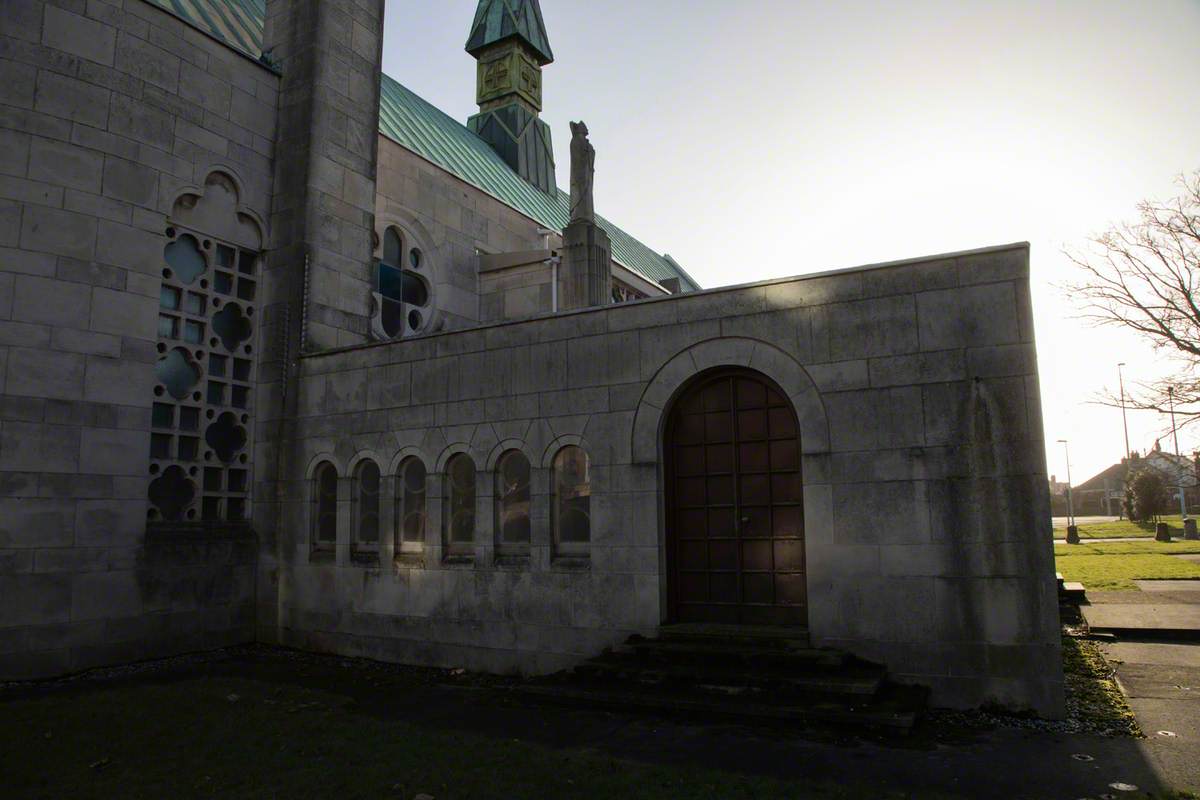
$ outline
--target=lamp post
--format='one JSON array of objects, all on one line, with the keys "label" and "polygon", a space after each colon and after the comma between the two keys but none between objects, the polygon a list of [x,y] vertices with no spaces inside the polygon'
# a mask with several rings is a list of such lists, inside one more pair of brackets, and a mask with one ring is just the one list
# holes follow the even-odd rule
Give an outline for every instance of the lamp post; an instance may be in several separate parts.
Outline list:
[{"label": "lamp post", "polygon": [[1168,392],[1170,407],[1170,414],[1175,452],[1177,458],[1176,467],[1181,517],[1185,524],[1188,518],[1184,494],[1183,479],[1183,470],[1179,464],[1180,454],[1175,418],[1174,405],[1174,386],[1169,386]]},{"label": "lamp post", "polygon": [[1125,394],[1123,382],[1123,376],[1122,367],[1126,365],[1124,361],[1117,364],[1119,376],[1121,406],[1123,421],[1125,445],[1125,456],[1127,459],[1130,455],[1129,435],[1128,431]]},{"label": "lamp post", "polygon": [[1069,456],[1069,449],[1068,440],[1061,438],[1058,442],[1063,444],[1066,460],[1068,483],[1067,495],[1068,511],[1067,544],[1080,544],[1080,539],[1078,533],[1078,528],[1075,522],[1073,510],[1072,483]]}]

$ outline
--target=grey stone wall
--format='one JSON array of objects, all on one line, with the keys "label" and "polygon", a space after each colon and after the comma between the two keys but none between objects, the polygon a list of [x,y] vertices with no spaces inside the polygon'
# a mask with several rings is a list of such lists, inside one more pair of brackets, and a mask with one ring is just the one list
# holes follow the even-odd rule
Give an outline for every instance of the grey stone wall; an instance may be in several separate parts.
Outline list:
[{"label": "grey stone wall", "polygon": [[[635,631],[651,632],[665,617],[660,430],[672,397],[687,380],[710,367],[736,364],[771,377],[790,397],[801,424],[811,634],[816,645],[841,647],[887,664],[896,678],[931,686],[938,705],[969,706],[991,701],[1060,715],[1063,698],[1037,371],[1028,283],[1028,247],[1017,246],[652,300],[307,357],[303,361],[293,458],[279,491],[282,498],[279,639],[296,645],[398,660],[503,670],[542,671],[568,665]],[[351,472],[360,459],[373,458],[388,476],[406,455],[419,455],[430,471],[430,517],[422,563],[393,559],[391,483],[384,485],[384,544],[377,564],[351,559]],[[589,562],[556,561],[549,550],[548,460],[563,442],[584,445],[593,460],[593,537]],[[518,567],[493,558],[492,468],[500,451],[521,448],[535,466],[532,558]],[[441,470],[454,452],[468,452],[480,471],[474,559],[466,564],[441,558]],[[335,556],[311,553],[311,470],[324,459],[335,463],[342,478],[340,528]]]},{"label": "grey stone wall", "polygon": [[143,0],[105,2],[13,0],[0,6],[0,599],[0,678],[39,677],[109,663],[250,638],[254,559],[230,532],[188,533],[186,543],[146,534],[147,491],[157,316],[166,228],[174,200],[188,187],[202,187],[211,171],[222,170],[237,180],[243,204],[265,217],[270,205],[278,77]]},{"label": "grey stone wall", "polygon": [[305,347],[319,349],[367,341],[371,287],[370,268],[375,195],[384,0],[325,2],[318,0],[269,0],[266,5],[264,48],[278,61],[283,72],[279,131],[275,205],[271,221],[277,247],[273,259],[277,283],[299,295],[296,274],[307,273],[307,288],[292,303],[305,302]]}]

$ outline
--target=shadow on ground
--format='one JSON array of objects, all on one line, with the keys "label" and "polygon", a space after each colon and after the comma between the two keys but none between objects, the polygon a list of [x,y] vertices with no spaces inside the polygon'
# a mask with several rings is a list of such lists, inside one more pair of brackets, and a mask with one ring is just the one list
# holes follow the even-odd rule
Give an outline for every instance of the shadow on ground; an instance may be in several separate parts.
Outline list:
[{"label": "shadow on ground", "polygon": [[530,705],[510,691],[513,681],[463,673],[409,668],[255,647],[65,682],[6,688],[0,695],[0,768],[17,796],[234,796],[315,796],[406,797],[425,791],[441,800],[460,797],[866,797],[1079,798],[1115,793],[1112,784],[1138,786],[1138,795],[1164,793],[1143,741],[1003,726],[984,729],[934,719],[905,738],[886,738],[829,729],[790,730]]}]

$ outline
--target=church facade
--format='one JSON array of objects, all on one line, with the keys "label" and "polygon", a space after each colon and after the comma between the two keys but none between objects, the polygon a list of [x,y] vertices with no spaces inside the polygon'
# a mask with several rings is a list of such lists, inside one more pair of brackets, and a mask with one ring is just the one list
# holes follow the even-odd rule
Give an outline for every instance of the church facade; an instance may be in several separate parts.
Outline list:
[{"label": "church facade", "polygon": [[839,648],[886,665],[895,680],[931,687],[934,704],[967,707],[993,702],[1058,716],[1064,704],[1027,245],[1011,245],[832,272],[799,262],[800,277],[702,291],[681,266],[593,211],[587,126],[572,126],[572,192],[556,188],[554,135],[542,119],[541,71],[555,60],[537,0],[481,0],[466,45],[477,62],[479,114],[460,124],[381,72],[383,1],[129,0],[112,3],[18,0],[3,6],[0,101],[0,680],[42,677],[252,640],[399,662],[534,674],[564,669],[634,634],[681,622],[802,629],[815,646]]}]

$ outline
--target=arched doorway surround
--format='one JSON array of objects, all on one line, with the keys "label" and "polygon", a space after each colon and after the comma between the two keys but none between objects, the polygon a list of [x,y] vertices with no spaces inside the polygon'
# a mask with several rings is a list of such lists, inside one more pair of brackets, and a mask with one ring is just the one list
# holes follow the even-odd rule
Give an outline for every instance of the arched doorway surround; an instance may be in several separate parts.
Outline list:
[{"label": "arched doorway surround", "polygon": [[652,470],[657,477],[658,523],[660,549],[661,601],[660,619],[671,620],[666,532],[667,520],[664,437],[671,408],[701,374],[718,368],[743,367],[767,377],[788,401],[798,423],[803,481],[803,499],[805,567],[808,596],[808,628],[815,640],[838,630],[839,613],[820,589],[834,578],[829,560],[833,539],[833,500],[830,479],[829,424],[822,397],[811,377],[795,357],[772,343],[741,337],[728,337],[697,342],[665,361],[648,382],[637,407],[631,434],[631,452],[634,469]]}]

